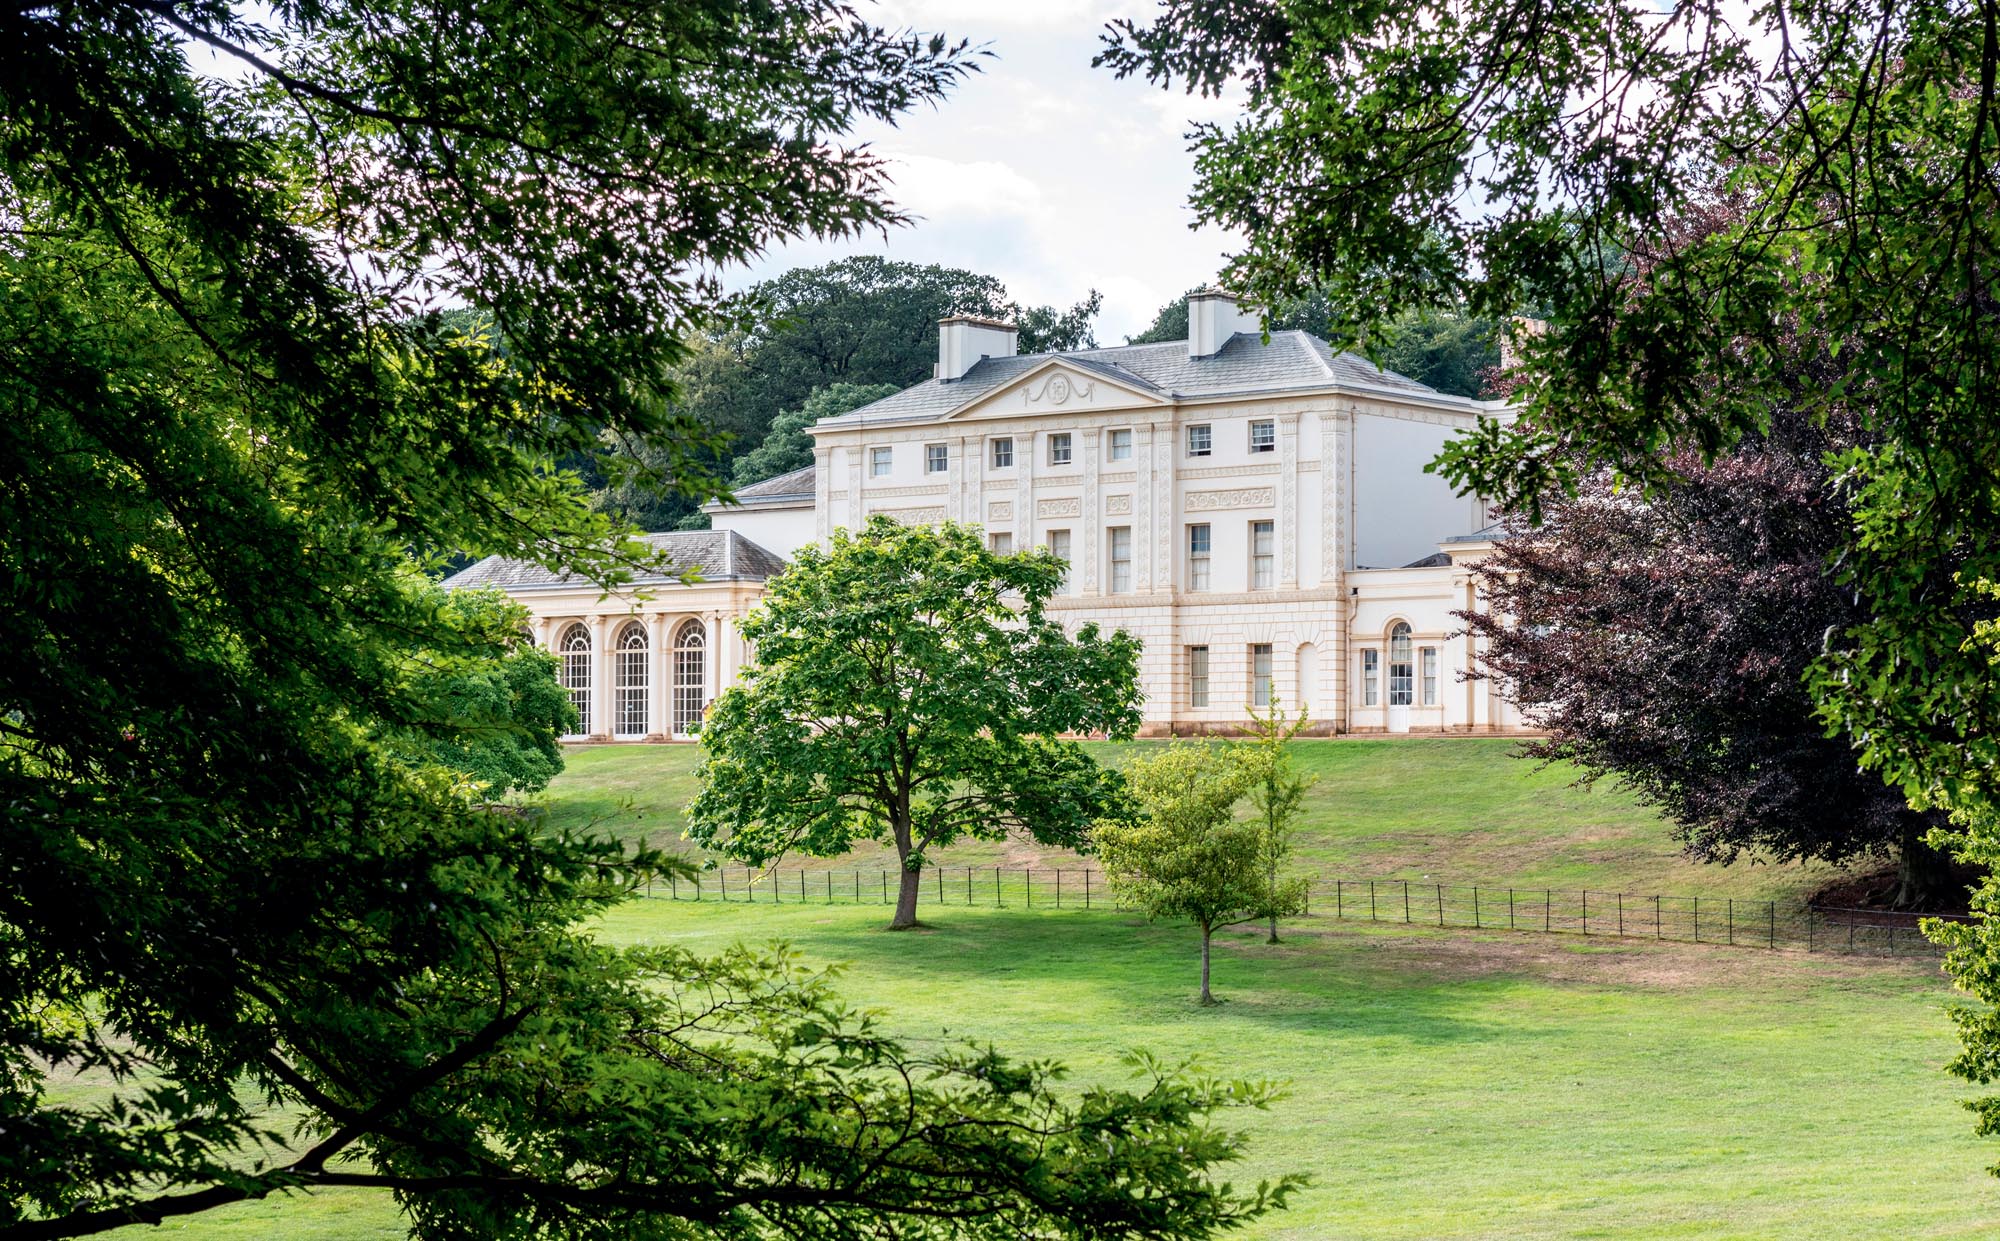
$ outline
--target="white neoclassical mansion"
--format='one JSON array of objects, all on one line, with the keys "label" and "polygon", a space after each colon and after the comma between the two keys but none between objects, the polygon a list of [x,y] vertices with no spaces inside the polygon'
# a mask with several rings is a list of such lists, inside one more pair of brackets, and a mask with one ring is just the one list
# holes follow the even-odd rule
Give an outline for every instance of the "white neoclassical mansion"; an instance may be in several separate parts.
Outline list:
[{"label": "white neoclassical mansion", "polygon": [[487,558],[449,579],[447,586],[500,588],[530,610],[536,641],[555,651],[583,719],[579,739],[653,741],[692,737],[712,696],[732,683],[749,655],[735,625],[796,550],[879,512],[905,522],[978,522],[996,550],[1046,545],[1073,566],[1053,616],[1127,631],[1141,639],[1145,733],[1228,730],[1274,693],[1288,709],[1304,702],[1320,732],[1515,732],[1520,716],[1486,681],[1463,678],[1475,651],[1452,612],[1483,607],[1467,568],[1491,549],[1485,505],[1423,471],[1449,437],[1506,408],[1439,393],[1300,332],[1262,333],[1227,294],[1209,290],[1190,297],[1188,341],[1018,356],[1012,325],[964,317],[943,320],[934,378],[866,407],[815,425],[815,465],[741,490],[731,506],[710,506],[713,530],[652,535],[652,542],[699,579],[644,578],[624,596],[524,563]]}]

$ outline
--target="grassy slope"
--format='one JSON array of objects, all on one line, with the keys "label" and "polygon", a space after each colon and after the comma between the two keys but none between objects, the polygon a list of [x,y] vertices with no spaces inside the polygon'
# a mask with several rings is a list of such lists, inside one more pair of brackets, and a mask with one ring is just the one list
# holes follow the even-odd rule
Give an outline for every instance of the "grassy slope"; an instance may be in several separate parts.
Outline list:
[{"label": "grassy slope", "polygon": [[[1299,836],[1302,865],[1325,878],[1392,878],[1433,881],[1764,899],[1789,897],[1816,887],[1836,872],[1826,866],[1775,866],[1742,861],[1727,867],[1688,862],[1660,817],[1608,783],[1580,789],[1570,768],[1546,768],[1512,757],[1516,743],[1500,739],[1411,739],[1300,742],[1293,746],[1303,769],[1319,777]],[[681,836],[681,809],[694,794],[695,747],[573,747],[551,811],[559,823],[594,823],[624,838],[670,843]],[[1027,843],[967,841],[934,854],[943,866],[1056,866],[1078,864],[1072,854]],[[784,869],[874,869],[892,864],[892,852],[866,843],[842,858],[787,858]],[[1102,759],[1118,762],[1133,746],[1094,746]]]},{"label": "grassy slope", "polygon": [[[646,902],[618,911],[604,933],[619,942],[786,937],[818,959],[853,963],[844,991],[915,1038],[950,1032],[1069,1062],[1080,1079],[1116,1079],[1118,1050],[1141,1045],[1170,1058],[1199,1054],[1214,1070],[1287,1080],[1291,1094],[1271,1112],[1240,1117],[1253,1142],[1242,1178],[1309,1169],[1317,1183],[1289,1214],[1250,1234],[1262,1238],[1838,1238],[1987,1236],[2000,1230],[2000,1196],[1982,1170],[1997,1152],[1972,1138],[1958,1087],[1939,1071],[1953,1044],[1940,1008],[1950,997],[1932,967],[1720,949],[1308,922],[1279,950],[1242,935],[1223,940],[1216,985],[1229,1002],[1208,1012],[1191,1005],[1193,945],[1186,931],[1104,914],[945,909],[931,933],[880,934],[881,909]],[[1766,894],[1803,882],[1795,868],[1696,868],[1678,860],[1658,821],[1615,792],[1570,790],[1565,777],[1507,759],[1504,741],[1314,742],[1301,755],[1319,773],[1309,846],[1322,873],[1394,874]],[[677,833],[677,808],[691,792],[689,748],[579,750],[559,786],[555,812],[631,835]],[[184,1236],[329,1238],[392,1235],[397,1227],[387,1199],[349,1194],[239,1208],[167,1226]],[[990,865],[1007,847],[980,846],[969,860]]]}]

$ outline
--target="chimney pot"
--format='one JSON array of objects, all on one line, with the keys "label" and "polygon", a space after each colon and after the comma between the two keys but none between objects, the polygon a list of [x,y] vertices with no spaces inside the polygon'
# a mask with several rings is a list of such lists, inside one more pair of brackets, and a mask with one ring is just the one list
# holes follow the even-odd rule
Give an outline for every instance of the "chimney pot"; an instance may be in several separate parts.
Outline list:
[{"label": "chimney pot", "polygon": [[1189,333],[1188,346],[1190,359],[1212,356],[1221,350],[1236,332],[1259,332],[1260,324],[1256,315],[1243,312],[1239,307],[1237,296],[1214,286],[1190,294],[1187,300]]}]

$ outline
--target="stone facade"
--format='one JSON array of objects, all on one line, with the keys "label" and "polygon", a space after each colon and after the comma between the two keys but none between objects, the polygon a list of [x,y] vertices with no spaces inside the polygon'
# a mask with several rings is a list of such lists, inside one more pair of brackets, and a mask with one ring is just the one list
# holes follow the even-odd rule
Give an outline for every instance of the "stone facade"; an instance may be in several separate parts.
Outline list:
[{"label": "stone facade", "polygon": [[[675,616],[698,615],[721,642],[704,693],[728,685],[744,657],[729,622],[756,602],[763,580],[799,547],[882,513],[900,521],[979,523],[994,546],[1067,548],[1073,573],[1050,612],[1067,623],[1123,629],[1141,640],[1146,733],[1232,731],[1267,690],[1290,710],[1304,703],[1320,732],[1516,732],[1515,708],[1463,674],[1475,656],[1453,611],[1478,607],[1467,569],[1487,550],[1485,506],[1423,471],[1449,437],[1508,410],[1439,393],[1297,332],[1262,336],[1225,295],[1198,294],[1190,341],[1019,358],[1008,326],[974,319],[943,322],[937,377],[866,408],[817,424],[815,467],[744,490],[736,506],[710,506],[716,537],[743,542],[769,561],[739,554],[730,580],[658,584],[644,601],[606,600],[587,616],[548,588],[501,583],[537,617],[537,638],[558,650],[569,623],[592,625],[593,652],[618,641],[609,618],[634,613],[661,631],[650,650],[668,660]],[[589,736],[636,737],[600,726],[597,710]],[[649,726],[647,738],[685,734]]]}]

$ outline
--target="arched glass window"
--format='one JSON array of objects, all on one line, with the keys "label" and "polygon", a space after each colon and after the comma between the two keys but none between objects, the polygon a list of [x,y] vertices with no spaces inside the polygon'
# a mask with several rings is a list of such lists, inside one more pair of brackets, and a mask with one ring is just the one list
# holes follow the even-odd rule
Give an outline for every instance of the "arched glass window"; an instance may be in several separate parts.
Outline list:
[{"label": "arched glass window", "polygon": [[688,619],[675,630],[673,646],[673,726],[676,735],[690,735],[699,731],[706,702],[706,630],[701,620]]},{"label": "arched glass window", "polygon": [[637,621],[630,621],[622,628],[615,644],[615,733],[620,736],[633,737],[644,736],[648,730],[648,700],[650,681],[650,654],[644,627]]},{"label": "arched glass window", "polygon": [[1414,685],[1413,655],[1411,627],[1399,621],[1391,630],[1389,646],[1389,705],[1406,707],[1412,705]]},{"label": "arched glass window", "polygon": [[573,623],[564,630],[557,644],[561,664],[560,679],[578,713],[579,721],[576,735],[587,736],[592,733],[591,704],[591,682],[592,664],[591,641],[588,629],[580,623]]}]

